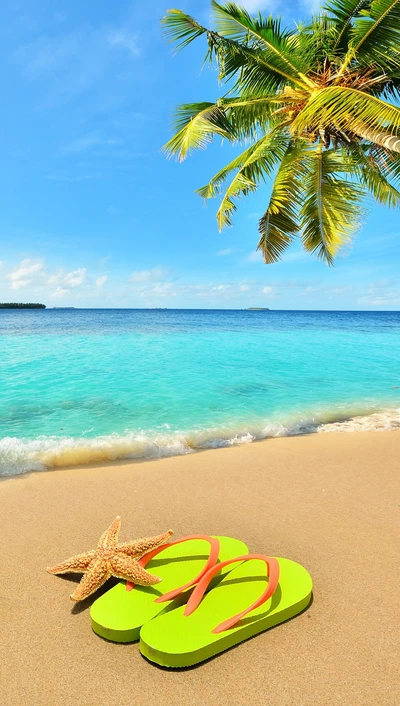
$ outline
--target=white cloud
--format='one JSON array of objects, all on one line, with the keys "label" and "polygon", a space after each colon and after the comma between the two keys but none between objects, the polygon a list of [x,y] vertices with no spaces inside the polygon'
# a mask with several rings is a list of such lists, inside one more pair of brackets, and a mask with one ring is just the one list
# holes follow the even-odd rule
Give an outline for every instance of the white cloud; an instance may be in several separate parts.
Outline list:
[{"label": "white cloud", "polygon": [[70,288],[74,288],[79,286],[85,282],[87,272],[86,268],[79,268],[73,271],[67,272],[62,268],[58,268],[47,280],[47,284],[52,285],[58,284],[59,285],[63,285]]},{"label": "white cloud", "polygon": [[180,293],[181,293],[185,290],[182,287],[178,289],[170,282],[160,282],[150,286],[142,287],[140,293],[140,297],[144,299],[151,298],[167,298],[176,297]]},{"label": "white cloud", "polygon": [[57,289],[49,295],[52,297],[55,298],[61,298],[65,296],[68,292],[70,290],[61,287],[57,287]]},{"label": "white cloud", "polygon": [[268,295],[274,293],[275,289],[274,287],[268,286],[264,286],[262,289],[262,293]]},{"label": "white cloud", "polygon": [[18,268],[7,275],[7,278],[14,282],[21,280],[26,279],[27,276],[41,272],[43,272],[44,266],[42,262],[38,262],[31,259],[23,259]]},{"label": "white cloud", "polygon": [[30,279],[25,279],[27,280],[23,280],[13,281],[11,285],[11,289],[14,290],[18,290],[26,287],[30,284],[32,280]]},{"label": "white cloud", "polygon": [[119,46],[127,50],[131,55],[136,56],[140,55],[140,50],[138,46],[136,34],[130,34],[127,30],[123,29],[114,32],[108,36],[108,44],[112,47]]},{"label": "white cloud", "polygon": [[77,270],[70,272],[65,275],[64,280],[65,285],[72,288],[79,286],[85,282],[87,272],[86,268],[78,268]]},{"label": "white cloud", "polygon": [[62,281],[64,276],[64,272],[63,268],[57,268],[53,275],[49,276],[47,280],[47,284],[51,285],[58,284]]},{"label": "white cloud", "polygon": [[163,279],[168,275],[168,269],[159,266],[152,269],[146,270],[134,271],[131,275],[129,279],[130,282],[138,283],[143,282],[155,281]]},{"label": "white cloud", "polygon": [[46,297],[61,298],[68,294],[76,299],[96,297],[100,296],[101,289],[108,279],[108,274],[89,274],[85,267],[81,267],[68,271],[61,266],[49,272],[45,262],[37,259],[25,258],[19,264],[1,273],[0,278],[0,284],[7,285],[7,289],[15,291],[27,289],[25,296],[32,297],[32,301],[45,301]]},{"label": "white cloud", "polygon": [[249,291],[250,288],[249,285],[245,284],[241,284],[243,285],[240,285],[239,290],[240,291],[242,292]]}]

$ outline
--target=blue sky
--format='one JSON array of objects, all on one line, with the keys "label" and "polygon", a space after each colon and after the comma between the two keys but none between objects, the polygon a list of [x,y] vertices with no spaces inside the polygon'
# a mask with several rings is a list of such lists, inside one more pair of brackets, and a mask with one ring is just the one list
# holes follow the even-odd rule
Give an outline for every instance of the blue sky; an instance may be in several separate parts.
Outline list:
[{"label": "blue sky", "polygon": [[[216,200],[204,205],[195,192],[232,156],[232,147],[217,143],[180,164],[165,159],[160,150],[170,135],[172,109],[179,103],[215,99],[219,92],[215,71],[200,70],[205,47],[201,41],[174,57],[162,37],[159,21],[170,4],[165,1],[135,2],[31,0],[16,0],[2,5],[0,30],[2,59],[1,206],[0,301],[41,301],[50,306],[113,307],[234,308],[265,306],[276,309],[400,309],[399,256],[400,229],[397,212],[373,206],[351,249],[330,269],[294,246],[279,265],[265,266],[254,250],[257,243],[257,220],[267,204],[268,186],[240,203],[233,227],[219,234],[215,220]],[[285,3],[278,0],[248,0],[243,3],[251,10],[263,9],[283,14],[288,22],[307,16],[313,1]],[[208,3],[197,0],[177,0],[177,6],[208,23]]]}]

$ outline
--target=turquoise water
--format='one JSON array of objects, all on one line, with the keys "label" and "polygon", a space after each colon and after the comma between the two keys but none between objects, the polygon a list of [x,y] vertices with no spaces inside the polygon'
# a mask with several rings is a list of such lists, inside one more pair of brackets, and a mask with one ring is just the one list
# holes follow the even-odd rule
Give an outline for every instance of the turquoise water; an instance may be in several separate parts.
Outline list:
[{"label": "turquoise water", "polygon": [[400,313],[143,310],[0,310],[0,474],[7,475],[49,467],[125,457],[136,458],[189,453],[196,449],[247,442],[256,438],[313,431],[349,430],[359,428],[392,428],[400,424]]}]

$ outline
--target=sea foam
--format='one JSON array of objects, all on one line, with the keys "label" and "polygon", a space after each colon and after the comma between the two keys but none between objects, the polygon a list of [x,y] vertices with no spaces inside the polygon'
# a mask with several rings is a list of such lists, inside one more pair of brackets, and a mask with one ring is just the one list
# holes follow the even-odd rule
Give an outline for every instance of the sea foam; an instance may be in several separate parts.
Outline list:
[{"label": "sea foam", "polygon": [[342,415],[335,420],[331,414],[321,414],[319,418],[291,420],[285,422],[271,421],[266,424],[256,424],[241,428],[220,428],[216,427],[185,432],[147,433],[132,433],[106,435],[92,438],[83,438],[44,436],[29,440],[7,437],[0,440],[0,476],[10,477],[33,471],[41,471],[54,468],[95,464],[123,459],[150,459],[190,454],[200,450],[241,445],[268,438],[316,433],[380,431],[388,431],[400,428],[400,408],[386,410],[365,415]]}]

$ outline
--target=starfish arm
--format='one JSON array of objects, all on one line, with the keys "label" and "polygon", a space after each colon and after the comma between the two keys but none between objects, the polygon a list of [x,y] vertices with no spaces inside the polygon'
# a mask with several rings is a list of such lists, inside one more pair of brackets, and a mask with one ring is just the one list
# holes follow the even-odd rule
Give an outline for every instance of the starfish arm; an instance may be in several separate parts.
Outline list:
[{"label": "starfish arm", "polygon": [[170,539],[173,533],[171,529],[164,534],[148,538],[141,539],[131,542],[122,543],[117,547],[117,551],[134,558],[139,558],[150,551],[160,546]]},{"label": "starfish arm", "polygon": [[96,554],[95,549],[90,551],[74,556],[52,567],[47,568],[47,572],[54,574],[77,573],[84,573]]},{"label": "starfish arm", "polygon": [[95,592],[99,588],[100,588],[111,575],[110,566],[109,562],[102,559],[94,559],[91,563],[74,592],[70,596],[72,600],[81,601],[85,599]]},{"label": "starfish arm", "polygon": [[127,556],[113,556],[111,560],[111,568],[113,576],[132,582],[139,585],[153,585],[161,582],[162,579],[149,573],[139,565],[137,561]]},{"label": "starfish arm", "polygon": [[118,515],[108,528],[101,536],[98,543],[98,548],[106,549],[116,546],[118,542],[118,538],[121,525],[121,519]]}]

